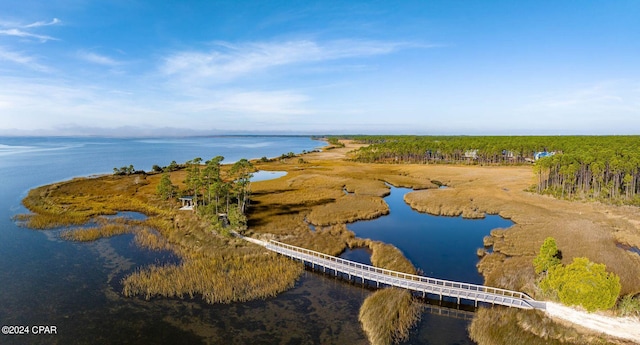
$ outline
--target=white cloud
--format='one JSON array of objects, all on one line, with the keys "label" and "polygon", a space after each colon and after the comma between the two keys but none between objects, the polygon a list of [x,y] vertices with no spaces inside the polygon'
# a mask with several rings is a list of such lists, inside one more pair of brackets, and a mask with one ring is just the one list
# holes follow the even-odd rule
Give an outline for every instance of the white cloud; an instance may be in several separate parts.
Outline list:
[{"label": "white cloud", "polygon": [[55,18],[49,22],[40,21],[25,25],[19,25],[15,23],[4,22],[0,22],[0,27],[4,27],[0,31],[0,35],[36,39],[45,42],[52,40],[57,40],[59,39],[46,35],[38,34],[30,32],[30,29],[38,28],[39,27],[55,25],[61,23],[60,19]]},{"label": "white cloud", "polygon": [[8,61],[17,64],[24,66],[30,69],[42,72],[46,72],[49,71],[49,68],[37,62],[35,58],[23,54],[18,52],[8,50],[0,46],[0,60]]},{"label": "white cloud", "polygon": [[191,101],[184,103],[179,102],[175,104],[176,108],[191,111],[196,113],[209,112],[221,112],[241,114],[242,117],[251,118],[254,116],[260,117],[266,114],[273,115],[282,119],[287,118],[292,115],[310,114],[312,111],[305,107],[305,103],[309,101],[309,97],[303,94],[293,91],[286,90],[272,91],[250,91],[224,90],[226,91],[206,92],[193,97]]},{"label": "white cloud", "polygon": [[61,23],[61,22],[58,18],[54,18],[49,22],[39,21],[23,26],[25,28],[29,28],[54,25]]},{"label": "white cloud", "polygon": [[122,63],[110,57],[94,53],[81,51],[77,54],[80,59],[96,64],[114,67],[122,64]]},{"label": "white cloud", "polygon": [[22,30],[17,29],[13,28],[15,29],[6,29],[0,30],[0,35],[11,36],[13,36],[25,38],[34,38],[40,40],[41,42],[45,42],[51,40],[57,40],[57,39],[50,36],[35,34],[30,33]]},{"label": "white cloud", "polygon": [[176,76],[190,81],[199,80],[220,83],[273,67],[358,57],[388,54],[409,45],[405,43],[369,41],[344,40],[321,43],[305,40],[276,42],[259,42],[239,44],[234,44],[223,42],[216,42],[218,48],[207,52],[192,51],[180,52],[168,56],[161,67],[161,71],[167,75]]}]

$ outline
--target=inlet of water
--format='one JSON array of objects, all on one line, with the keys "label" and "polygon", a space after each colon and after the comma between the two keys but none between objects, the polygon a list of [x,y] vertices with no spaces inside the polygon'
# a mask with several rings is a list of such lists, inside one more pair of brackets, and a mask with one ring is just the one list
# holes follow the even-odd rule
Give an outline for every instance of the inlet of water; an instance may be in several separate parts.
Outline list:
[{"label": "inlet of water", "polygon": [[391,194],[384,199],[390,206],[390,214],[373,220],[355,222],[348,225],[349,229],[355,232],[356,236],[380,241],[394,245],[402,251],[409,260],[427,276],[476,284],[483,284],[483,278],[477,271],[476,265],[478,261],[477,248],[483,248],[483,237],[488,235],[493,228],[508,228],[514,223],[495,215],[488,215],[483,219],[464,219],[460,217],[451,217],[435,216],[417,212],[404,202],[404,195],[413,190],[409,189],[391,187]]}]

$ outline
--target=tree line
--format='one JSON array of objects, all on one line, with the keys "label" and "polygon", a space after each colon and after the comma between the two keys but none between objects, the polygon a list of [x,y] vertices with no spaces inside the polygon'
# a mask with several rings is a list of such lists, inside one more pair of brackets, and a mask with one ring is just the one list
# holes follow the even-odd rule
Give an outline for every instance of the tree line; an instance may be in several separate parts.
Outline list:
[{"label": "tree line", "polygon": [[[223,156],[217,156],[204,162],[200,157],[187,161],[183,166],[186,171],[185,188],[181,195],[193,197],[194,209],[202,215],[209,215],[217,219],[218,215],[222,213],[226,214],[230,223],[235,225],[247,223],[244,214],[248,205],[251,192],[250,185],[250,180],[255,169],[252,163],[245,159],[239,160],[226,170],[222,168]],[[169,172],[165,171],[157,187],[158,194],[164,199],[168,199],[177,195],[178,189],[171,182]]]},{"label": "tree line", "polygon": [[537,185],[533,188],[540,193],[548,193],[560,197],[592,198],[602,200],[640,205],[640,136],[353,136],[349,138],[370,145],[351,152],[353,160],[363,162],[391,163],[451,164],[505,165],[534,164],[537,177]]}]

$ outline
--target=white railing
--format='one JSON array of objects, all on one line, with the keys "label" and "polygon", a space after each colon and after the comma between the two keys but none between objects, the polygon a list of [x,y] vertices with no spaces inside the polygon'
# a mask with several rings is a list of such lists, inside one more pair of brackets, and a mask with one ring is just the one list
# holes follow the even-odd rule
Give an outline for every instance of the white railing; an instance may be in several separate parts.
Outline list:
[{"label": "white railing", "polygon": [[[281,248],[306,255],[312,258],[318,258],[324,260],[328,263],[334,263],[340,266],[343,273],[358,275],[364,275],[364,273],[372,273],[396,284],[400,285],[404,282],[402,282],[394,278],[436,286],[442,288],[450,288],[463,290],[473,292],[485,293],[520,299],[527,301],[534,301],[531,297],[521,292],[467,283],[457,282],[404,273],[372,266],[347,260],[315,251],[271,240],[270,242],[264,242],[267,248]],[[405,281],[403,285],[408,286],[409,282]],[[282,252],[279,250],[273,250],[277,252]],[[298,259],[304,259],[302,256]]]},{"label": "white railing", "polygon": [[380,283],[404,288],[420,292],[472,300],[479,302],[485,302],[527,309],[533,308],[546,309],[546,303],[535,300],[521,292],[480,285],[458,282],[404,273],[355,262],[315,251],[272,240],[268,242],[248,237],[232,232],[236,236],[264,247],[270,250],[286,256],[322,266],[338,272]]}]

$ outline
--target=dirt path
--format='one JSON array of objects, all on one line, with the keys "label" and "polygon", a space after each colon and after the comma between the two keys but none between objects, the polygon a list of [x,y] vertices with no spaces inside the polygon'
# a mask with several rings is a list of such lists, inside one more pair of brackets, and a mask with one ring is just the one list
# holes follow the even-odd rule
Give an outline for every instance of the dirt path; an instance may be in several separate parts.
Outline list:
[{"label": "dirt path", "polygon": [[589,313],[581,311],[555,303],[547,302],[547,314],[554,318],[558,318],[591,330],[619,338],[634,341],[640,344],[640,320],[636,318],[625,318],[611,317],[593,313]]}]

